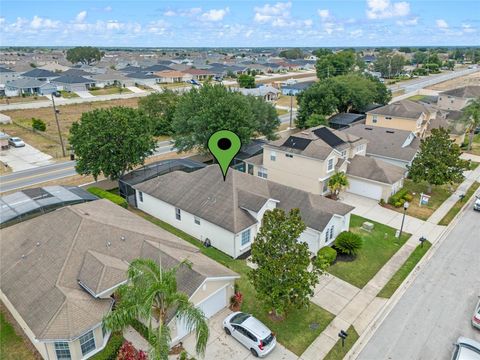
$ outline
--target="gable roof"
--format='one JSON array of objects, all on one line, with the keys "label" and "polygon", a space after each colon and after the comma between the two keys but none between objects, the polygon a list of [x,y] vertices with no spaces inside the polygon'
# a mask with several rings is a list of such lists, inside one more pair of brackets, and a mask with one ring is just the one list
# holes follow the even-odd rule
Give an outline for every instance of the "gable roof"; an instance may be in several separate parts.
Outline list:
[{"label": "gable roof", "polygon": [[52,78],[57,77],[60,75],[59,74],[46,70],[38,68],[36,68],[22,74],[22,76],[26,77],[37,78]]},{"label": "gable roof", "polygon": [[127,73],[125,76],[129,78],[140,79],[158,79],[159,77],[155,75],[151,74],[148,74],[144,72],[134,72],[132,73]]},{"label": "gable roof", "polygon": [[94,83],[94,80],[88,79],[81,76],[73,75],[63,75],[53,80],[53,82],[59,83],[72,84],[83,84]]},{"label": "gable roof", "polygon": [[371,110],[366,113],[370,114],[374,114],[390,116],[395,117],[399,117],[416,120],[422,115],[422,113],[428,114],[430,113],[427,107],[420,103],[406,99],[407,100],[402,100]]},{"label": "gable roof", "polygon": [[15,71],[12,70],[7,68],[1,67],[0,68],[0,73],[11,73]]},{"label": "gable roof", "polygon": [[465,86],[463,87],[453,89],[442,92],[441,93],[442,95],[446,95],[451,96],[462,98],[473,98],[480,97],[480,86]]},{"label": "gable roof", "polygon": [[155,72],[167,70],[172,70],[171,67],[167,66],[163,64],[155,64],[157,65],[153,65],[145,68],[141,71],[150,72]]},{"label": "gable roof", "polygon": [[330,124],[341,125],[349,125],[355,122],[365,119],[365,114],[349,113],[339,113],[329,118],[329,120],[328,120]]},{"label": "gable roof", "polygon": [[88,72],[84,70],[75,68],[71,68],[73,69],[69,69],[61,73],[61,75],[78,76],[89,76],[94,75],[90,72]]},{"label": "gable roof", "polygon": [[321,232],[335,214],[344,215],[354,209],[350,206],[331,200],[320,195],[316,195],[266,180],[231,169],[230,169],[224,182],[218,167],[214,165],[189,173],[175,171],[133,186],[136,189],[234,233],[238,233],[258,222],[246,209],[257,212],[269,198],[278,201],[277,207],[288,211],[293,208],[299,208],[303,219],[307,226]]},{"label": "gable roof", "polygon": [[6,89],[7,88],[15,88],[19,89],[26,88],[39,88],[49,83],[45,81],[41,81],[34,78],[18,78],[5,84]]},{"label": "gable roof", "polygon": [[399,159],[405,161],[410,161],[415,157],[420,145],[420,138],[414,137],[410,144],[404,146],[407,140],[413,133],[409,131],[372,126],[370,126],[363,124],[359,124],[348,128],[342,129],[343,132],[357,136],[368,140],[367,154],[377,155],[394,159]]},{"label": "gable roof", "polygon": [[111,309],[112,301],[106,294],[104,299],[94,297],[117,286],[126,279],[125,266],[136,258],[150,258],[156,261],[162,260],[162,266],[167,268],[187,259],[191,264],[191,268],[180,269],[177,277],[178,289],[191,296],[205,278],[229,276],[236,277],[235,273],[200,253],[199,249],[134,214],[106,200],[98,200],[92,202],[69,206],[0,230],[0,271],[2,291],[38,339],[74,339],[101,322],[103,317]]},{"label": "gable roof", "polygon": [[324,160],[331,154],[333,150],[341,151],[347,149],[352,146],[355,146],[367,143],[367,141],[359,137],[335,130],[333,130],[323,126],[319,126],[296,133],[285,140],[282,139],[268,143],[266,146],[272,147],[284,151],[298,154],[317,159]]},{"label": "gable roof", "polygon": [[356,156],[349,160],[349,164],[347,168],[347,174],[350,175],[375,181],[388,184],[393,184],[403,178],[406,172],[406,169],[371,157],[363,156]]}]

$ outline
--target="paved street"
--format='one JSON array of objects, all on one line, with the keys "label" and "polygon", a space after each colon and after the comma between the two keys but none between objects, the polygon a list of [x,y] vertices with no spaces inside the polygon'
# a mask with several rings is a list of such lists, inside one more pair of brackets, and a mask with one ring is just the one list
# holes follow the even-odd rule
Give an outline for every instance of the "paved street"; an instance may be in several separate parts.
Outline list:
[{"label": "paved street", "polygon": [[412,284],[379,328],[360,354],[358,359],[367,360],[389,359],[393,360],[414,359],[450,359],[453,342],[460,336],[467,336],[480,342],[480,332],[471,326],[470,321],[480,290],[480,214],[472,210],[472,200],[465,211],[458,219],[454,227]]}]

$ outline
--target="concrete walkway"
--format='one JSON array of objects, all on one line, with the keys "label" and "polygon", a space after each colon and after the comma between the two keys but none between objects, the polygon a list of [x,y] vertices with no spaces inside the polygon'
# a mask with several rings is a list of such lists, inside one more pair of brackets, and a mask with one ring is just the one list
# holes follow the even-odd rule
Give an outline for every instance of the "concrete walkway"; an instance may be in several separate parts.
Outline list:
[{"label": "concrete walkway", "polygon": [[[409,239],[392,257],[367,284],[364,288],[355,292],[355,287],[349,284],[345,286],[340,279],[330,276],[322,278],[316,289],[312,301],[322,307],[336,315],[336,317],[305,351],[299,359],[304,360],[317,360],[325,357],[338,340],[338,333],[342,330],[347,330],[352,324],[360,336],[371,326],[372,321],[387,303],[388,299],[376,297],[380,291],[403,264],[418,245],[420,236],[425,236],[431,243],[435,243],[442,235],[447,227],[436,225],[459,199],[459,195],[464,194],[474,181],[480,181],[480,166],[474,171],[465,172],[465,179],[455,192],[433,213],[427,221],[423,221],[407,216],[404,229],[416,228]],[[372,203],[358,210],[357,214],[391,226],[388,222],[397,222],[396,218],[386,208],[377,209]],[[347,196],[347,203],[356,202],[357,199]],[[386,224],[382,219],[388,221]]]}]

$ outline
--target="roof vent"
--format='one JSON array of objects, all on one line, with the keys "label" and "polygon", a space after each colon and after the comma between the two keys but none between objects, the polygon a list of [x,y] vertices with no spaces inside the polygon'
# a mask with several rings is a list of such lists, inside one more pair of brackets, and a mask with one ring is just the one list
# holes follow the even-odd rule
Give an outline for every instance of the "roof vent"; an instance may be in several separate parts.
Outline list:
[{"label": "roof vent", "polygon": [[386,133],[394,134],[393,133],[395,132],[391,130],[387,130]]},{"label": "roof vent", "polygon": [[365,130],[370,130],[370,131],[374,129],[372,128],[366,127]]},{"label": "roof vent", "polygon": [[111,242],[109,241],[107,241],[106,246],[109,247],[111,246]]},{"label": "roof vent", "polygon": [[126,240],[125,236],[122,235],[120,238],[123,242],[124,241]]},{"label": "roof vent", "polygon": [[37,242],[36,245],[37,247],[40,246],[40,242]]},{"label": "roof vent", "polygon": [[25,253],[24,255],[23,253],[21,256],[22,259],[25,259],[26,257]]}]

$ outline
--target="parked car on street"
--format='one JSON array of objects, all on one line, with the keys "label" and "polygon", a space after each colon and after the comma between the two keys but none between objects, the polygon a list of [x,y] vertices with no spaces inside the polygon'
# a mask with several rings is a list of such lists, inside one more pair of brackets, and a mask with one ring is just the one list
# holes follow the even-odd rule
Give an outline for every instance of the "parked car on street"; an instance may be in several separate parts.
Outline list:
[{"label": "parked car on street", "polygon": [[474,203],[473,209],[477,211],[480,211],[480,196],[476,196],[476,199]]},{"label": "parked car on street", "polygon": [[[479,301],[478,301],[474,311],[474,313],[472,317],[472,326],[480,330],[480,295],[479,297]],[[480,200],[476,200],[479,201],[480,201]]]},{"label": "parked car on street", "polygon": [[186,82],[193,85],[197,86],[201,86],[201,84],[195,80],[193,79],[189,79],[191,80],[187,80]]},{"label": "parked car on street", "polygon": [[276,339],[274,335],[264,324],[254,317],[252,315],[241,312],[236,312],[229,315],[223,322],[224,330],[228,336],[230,335],[239,341],[243,345],[248,348],[255,357],[264,357],[270,353],[274,348],[276,344]]},{"label": "parked car on street", "polygon": [[459,337],[457,341],[454,345],[455,346],[452,357],[452,360],[480,360],[480,343],[471,339],[464,337]]},{"label": "parked car on street", "polygon": [[17,137],[10,137],[10,139],[8,141],[9,145],[10,145],[17,148],[20,147],[24,147],[25,145],[24,141],[21,138]]}]

